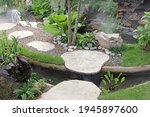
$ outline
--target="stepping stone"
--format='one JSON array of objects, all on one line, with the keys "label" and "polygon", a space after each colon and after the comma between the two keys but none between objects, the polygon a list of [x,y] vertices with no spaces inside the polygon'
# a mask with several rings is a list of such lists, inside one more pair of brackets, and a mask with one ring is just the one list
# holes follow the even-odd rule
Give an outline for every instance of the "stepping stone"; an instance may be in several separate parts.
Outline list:
[{"label": "stepping stone", "polygon": [[17,23],[24,27],[30,27],[30,25],[25,21],[20,21]]},{"label": "stepping stone", "polygon": [[100,71],[102,66],[109,60],[109,56],[108,55],[101,52],[96,51],[84,50],[79,50],[77,51],[71,52],[67,52],[62,55],[63,60],[64,58],[66,68],[67,68],[72,71],[80,73],[88,74],[92,74],[97,73]]},{"label": "stepping stone", "polygon": [[40,99],[38,100],[97,100],[98,96],[100,95],[101,91],[96,85],[91,82],[85,81],[75,80],[72,80],[68,81],[64,81],[55,86],[47,92],[43,94],[42,95]]},{"label": "stepping stone", "polygon": [[35,48],[39,51],[41,51],[45,52],[51,50],[55,48],[55,45],[47,42],[37,41],[33,41],[28,43],[27,42],[27,46],[29,46]]},{"label": "stepping stone", "polygon": [[0,31],[8,30],[11,29],[17,25],[13,23],[0,23]]},{"label": "stepping stone", "polygon": [[8,35],[8,39],[12,40],[11,39],[12,37],[16,37],[16,38],[20,39],[28,37],[33,36],[33,32],[29,31],[17,31],[13,32]]}]

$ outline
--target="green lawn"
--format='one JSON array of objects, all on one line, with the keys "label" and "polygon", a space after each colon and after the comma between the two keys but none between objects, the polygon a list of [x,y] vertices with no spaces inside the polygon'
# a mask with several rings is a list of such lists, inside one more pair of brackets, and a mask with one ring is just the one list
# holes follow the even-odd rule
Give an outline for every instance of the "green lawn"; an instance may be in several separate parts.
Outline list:
[{"label": "green lawn", "polygon": [[130,88],[118,90],[118,91],[104,95],[102,95],[98,98],[101,100],[150,100],[150,82],[148,82],[146,83],[132,87]]},{"label": "green lawn", "polygon": [[123,52],[122,56],[122,60],[121,65],[124,66],[130,66],[128,67],[133,66],[137,66],[150,64],[150,53],[149,51],[145,51],[141,49],[139,45],[135,44],[126,44],[126,51]]},{"label": "green lawn", "polygon": [[46,63],[59,65],[63,65],[64,63],[64,61],[60,56],[56,56],[52,55],[39,52],[37,52],[31,51],[25,48],[21,48],[21,50],[20,54],[24,56],[28,57],[34,60]]}]

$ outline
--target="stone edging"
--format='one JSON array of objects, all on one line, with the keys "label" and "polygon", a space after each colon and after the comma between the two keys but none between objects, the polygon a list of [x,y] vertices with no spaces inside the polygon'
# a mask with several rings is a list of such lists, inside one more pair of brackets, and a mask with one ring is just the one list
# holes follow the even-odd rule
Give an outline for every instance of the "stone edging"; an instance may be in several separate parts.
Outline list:
[{"label": "stone edging", "polygon": [[[145,66],[130,67],[116,66],[103,66],[102,69],[103,72],[107,72],[108,71],[116,73],[121,73],[119,72],[124,73],[132,73],[143,72],[150,71],[150,65],[143,65]],[[36,65],[49,69],[64,71],[68,71],[68,69],[63,65],[58,65],[45,63],[37,61],[34,60],[27,57],[24,57],[28,62],[34,65]]]}]

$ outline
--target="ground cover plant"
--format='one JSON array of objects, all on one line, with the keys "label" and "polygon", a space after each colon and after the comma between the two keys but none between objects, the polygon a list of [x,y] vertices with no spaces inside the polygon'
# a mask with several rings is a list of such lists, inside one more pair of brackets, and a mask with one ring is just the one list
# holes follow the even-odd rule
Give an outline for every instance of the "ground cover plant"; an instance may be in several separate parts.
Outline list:
[{"label": "ground cover plant", "polygon": [[64,60],[59,56],[56,56],[52,55],[39,52],[35,52],[30,50],[26,48],[21,48],[20,54],[22,55],[30,58],[37,61],[51,64],[62,65],[64,64]]},{"label": "ground cover plant", "polygon": [[146,83],[138,85],[125,89],[121,89],[115,92],[109,93],[105,95],[102,95],[98,98],[101,100],[149,100],[150,98],[150,90],[149,92],[150,86],[150,82],[146,82]]}]

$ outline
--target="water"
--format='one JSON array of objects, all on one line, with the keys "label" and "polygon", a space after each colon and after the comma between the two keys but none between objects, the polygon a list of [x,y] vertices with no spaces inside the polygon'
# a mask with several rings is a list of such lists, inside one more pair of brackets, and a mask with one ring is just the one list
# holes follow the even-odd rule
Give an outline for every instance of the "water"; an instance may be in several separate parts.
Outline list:
[{"label": "water", "polygon": [[[91,75],[87,75],[79,74],[67,71],[66,72],[62,71],[51,70],[43,68],[38,66],[33,66],[32,64],[33,71],[39,74],[42,78],[46,79],[47,82],[53,84],[53,85],[57,85],[59,83],[63,81],[75,79],[79,80],[90,81],[97,85],[99,87],[101,81],[103,76],[104,76],[105,73],[100,73]],[[122,83],[119,88],[126,88],[136,85],[149,81],[150,81],[150,71],[147,72],[145,72],[130,74],[124,74],[122,75],[126,77],[125,83],[124,81],[123,85]],[[113,74],[117,76],[119,75],[117,74]]]}]

